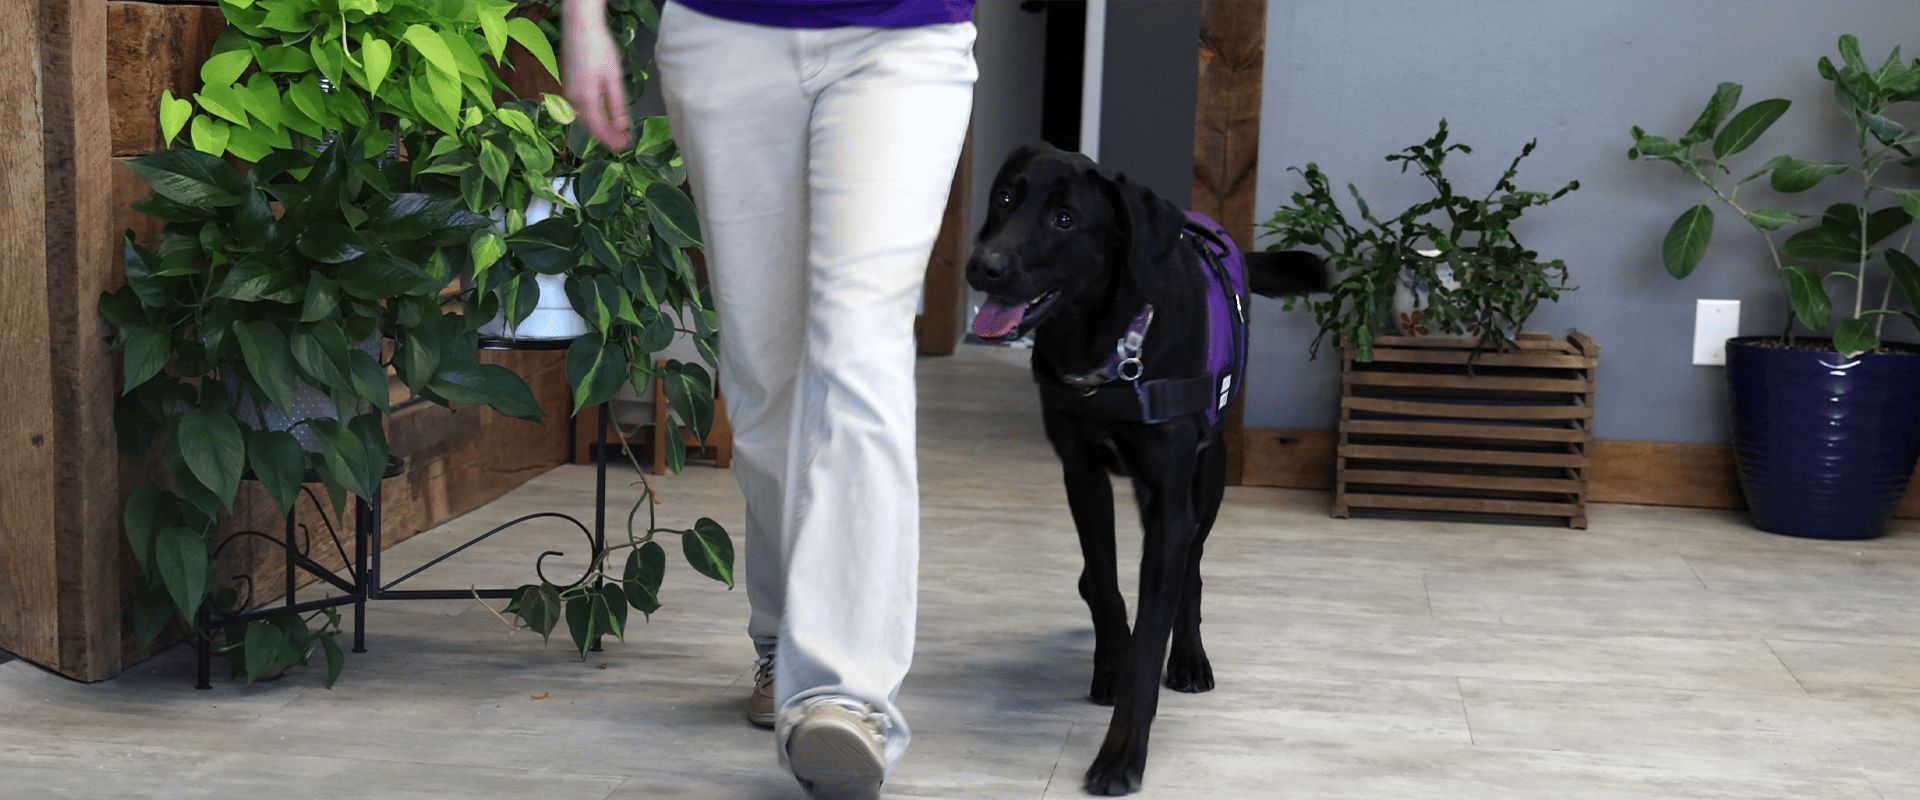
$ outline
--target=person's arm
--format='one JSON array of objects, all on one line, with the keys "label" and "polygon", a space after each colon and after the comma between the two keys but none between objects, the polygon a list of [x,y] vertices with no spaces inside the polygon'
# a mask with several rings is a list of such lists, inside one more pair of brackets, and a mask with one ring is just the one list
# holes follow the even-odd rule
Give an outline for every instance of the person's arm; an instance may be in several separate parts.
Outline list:
[{"label": "person's arm", "polygon": [[595,137],[612,149],[619,150],[629,146],[631,139],[627,99],[623,83],[623,55],[617,48],[606,22],[605,0],[567,0],[563,19],[561,66],[565,95]]}]

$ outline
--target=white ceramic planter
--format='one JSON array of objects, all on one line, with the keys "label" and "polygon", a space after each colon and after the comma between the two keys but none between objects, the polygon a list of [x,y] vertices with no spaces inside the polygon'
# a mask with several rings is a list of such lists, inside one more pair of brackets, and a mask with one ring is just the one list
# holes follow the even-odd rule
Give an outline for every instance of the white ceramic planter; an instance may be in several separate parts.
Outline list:
[{"label": "white ceramic planter", "polygon": [[[546,340],[569,340],[588,334],[592,329],[587,320],[575,311],[565,292],[566,274],[534,276],[539,289],[537,307],[517,326],[509,326],[503,314],[483,325],[478,332],[483,336],[513,339]],[[525,214],[526,225],[547,219],[552,213],[552,202],[536,197],[530,202]],[[570,179],[554,179],[553,186],[555,191],[570,201],[574,200]]]}]

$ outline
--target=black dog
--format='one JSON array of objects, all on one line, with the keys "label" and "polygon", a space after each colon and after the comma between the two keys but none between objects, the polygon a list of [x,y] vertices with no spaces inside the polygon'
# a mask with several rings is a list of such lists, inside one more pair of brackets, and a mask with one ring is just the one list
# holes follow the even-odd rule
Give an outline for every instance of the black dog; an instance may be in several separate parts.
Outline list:
[{"label": "black dog", "polygon": [[[1225,464],[1219,413],[1241,384],[1245,349],[1245,293],[1227,273],[1235,255],[1245,259],[1245,287],[1268,297],[1326,290],[1327,276],[1319,258],[1305,253],[1239,253],[1211,221],[1191,217],[1126,176],[1104,172],[1085,156],[1029,144],[1007,159],[993,184],[988,215],[967,268],[968,283],[992,298],[975,319],[974,333],[990,340],[1009,340],[1034,332],[1033,373],[1042,390],[1044,429],[1063,466],[1068,501],[1086,562],[1078,586],[1091,611],[1096,640],[1090,700],[1115,707],[1108,733],[1087,775],[1086,790],[1098,795],[1122,795],[1140,789],[1163,663],[1168,687],[1188,693],[1213,689],[1213,675],[1199,635],[1202,547],[1223,497]],[[1117,574],[1110,470],[1132,477],[1144,534],[1137,618],[1130,634]]]}]

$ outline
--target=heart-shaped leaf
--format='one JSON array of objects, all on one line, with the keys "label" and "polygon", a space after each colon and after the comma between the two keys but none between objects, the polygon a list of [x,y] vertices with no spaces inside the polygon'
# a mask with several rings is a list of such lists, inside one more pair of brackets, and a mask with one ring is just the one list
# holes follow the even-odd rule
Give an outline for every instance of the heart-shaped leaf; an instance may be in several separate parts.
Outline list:
[{"label": "heart-shaped leaf", "polygon": [[701,236],[697,215],[692,203],[679,188],[663,182],[656,182],[646,186],[645,197],[649,219],[655,230],[673,247],[697,247],[701,245]]},{"label": "heart-shaped leaf", "polygon": [[447,363],[443,362],[439,374],[428,384],[428,389],[448,401],[472,405],[487,405],[508,416],[536,421],[543,419],[543,414],[526,383],[515,373],[501,365],[466,362]]},{"label": "heart-shaped leaf", "polygon": [[573,388],[574,406],[571,413],[577,414],[581,409],[608,401],[617,395],[626,378],[628,368],[625,351],[616,343],[607,343],[599,332],[577,338],[569,347],[566,356],[568,381]]},{"label": "heart-shaped leaf", "polygon": [[184,99],[176,98],[170,90],[164,90],[159,103],[159,119],[163,136],[162,145],[169,145],[175,140],[190,118],[193,111],[192,103]]},{"label": "heart-shaped leaf", "polygon": [[587,595],[572,597],[566,602],[564,613],[569,632],[584,661],[597,634],[592,606],[593,602]]},{"label": "heart-shaped leaf", "polygon": [[130,492],[123,513],[123,525],[133,552],[142,574],[152,574],[154,552],[160,531],[178,525],[180,520],[171,495],[154,483],[142,483]]},{"label": "heart-shaped leaf", "polygon": [[292,357],[286,337],[275,323],[262,320],[236,322],[234,329],[248,373],[272,405],[288,416],[292,415],[292,397],[295,380]]},{"label": "heart-shaped leaf", "polygon": [[154,563],[162,583],[180,615],[189,620],[195,619],[202,599],[206,593],[211,566],[206,540],[195,530],[182,526],[172,526],[158,531],[154,544]]},{"label": "heart-shaped leaf", "polygon": [[249,462],[255,477],[279,506],[283,515],[292,511],[303,483],[306,467],[306,455],[298,439],[291,432],[274,430],[253,432],[248,449]]},{"label": "heart-shaped leaf", "polygon": [[718,523],[709,518],[700,518],[692,530],[686,531],[682,534],[683,551],[690,565],[701,574],[727,585],[730,589],[734,587],[733,578],[734,551],[731,541],[726,532]]},{"label": "heart-shaped leaf", "polygon": [[236,421],[225,411],[206,408],[195,408],[184,414],[174,434],[180,441],[180,452],[185,465],[204,486],[214,492],[224,506],[231,506],[245,462],[245,448],[240,429]]},{"label": "heart-shaped leaf", "polygon": [[360,53],[366,75],[367,93],[371,95],[377,95],[380,86],[390,72],[392,60],[392,47],[386,40],[375,37],[371,31],[363,34]]},{"label": "heart-shaped leaf", "polygon": [[558,622],[561,606],[557,588],[547,584],[526,584],[517,589],[504,612],[515,614],[531,629],[547,638]]},{"label": "heart-shaped leaf", "polygon": [[593,626],[596,631],[604,635],[611,635],[623,640],[627,614],[628,604],[623,594],[615,587],[610,586],[590,592]]},{"label": "heart-shaped leaf", "polygon": [[705,369],[697,364],[681,362],[674,360],[667,363],[660,377],[670,404],[674,412],[699,440],[704,441],[711,429],[714,413],[711,379]]},{"label": "heart-shaped leaf", "polygon": [[188,206],[221,207],[235,205],[244,201],[247,188],[244,180],[234,167],[221,158],[199,150],[177,149],[156,152],[130,159],[126,163],[157,192],[171,200]]},{"label": "heart-shaped leaf", "polygon": [[660,605],[658,593],[664,577],[665,567],[664,549],[656,542],[648,541],[635,548],[628,557],[623,574],[622,587],[628,602],[633,608],[648,616],[659,609]]},{"label": "heart-shaped leaf", "polygon": [[[516,42],[520,44],[558,81],[560,74],[551,45],[546,36],[531,19],[516,16],[506,20],[507,34]],[[562,120],[563,124],[572,122],[570,118]]]}]

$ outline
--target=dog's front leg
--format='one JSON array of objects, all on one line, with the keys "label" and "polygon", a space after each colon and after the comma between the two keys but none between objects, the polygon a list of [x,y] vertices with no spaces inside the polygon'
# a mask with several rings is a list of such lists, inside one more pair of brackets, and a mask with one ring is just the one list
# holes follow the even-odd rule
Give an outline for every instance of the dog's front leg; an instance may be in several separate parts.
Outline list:
[{"label": "dog's front leg", "polygon": [[1049,414],[1046,428],[1062,464],[1066,494],[1083,555],[1083,569],[1077,586],[1089,608],[1095,632],[1094,668],[1088,698],[1096,704],[1113,706],[1130,641],[1125,602],[1118,585],[1113,494],[1108,470],[1112,453],[1103,441],[1094,439],[1085,422]]},{"label": "dog's front leg", "polygon": [[1224,494],[1225,467],[1224,446],[1216,435],[1200,454],[1200,469],[1195,472],[1194,492],[1198,520],[1188,556],[1186,573],[1173,625],[1165,681],[1167,687],[1186,693],[1206,692],[1214,688],[1214,677],[1200,636],[1202,580],[1200,570],[1206,539],[1216,519]]},{"label": "dog's front leg", "polygon": [[[1194,514],[1192,482],[1197,460],[1190,444],[1180,447],[1129,448],[1136,498],[1140,507],[1144,543],[1136,620],[1121,689],[1107,735],[1087,775],[1086,789],[1091,794],[1117,796],[1139,790],[1146,761],[1150,728],[1156,714],[1162,668],[1167,656],[1169,637],[1182,591],[1197,520]],[[1134,457],[1145,452],[1150,458]]]}]

